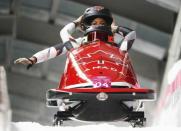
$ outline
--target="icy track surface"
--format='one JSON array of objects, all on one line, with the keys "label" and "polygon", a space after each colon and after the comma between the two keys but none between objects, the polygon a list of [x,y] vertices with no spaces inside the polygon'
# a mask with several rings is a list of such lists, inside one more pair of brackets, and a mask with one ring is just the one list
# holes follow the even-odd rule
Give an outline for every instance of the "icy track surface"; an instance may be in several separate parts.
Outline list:
[{"label": "icy track surface", "polygon": [[12,123],[11,127],[11,131],[63,131],[61,130],[68,131],[86,131],[88,130],[93,131],[97,130],[104,131],[108,131],[112,130],[116,131],[116,130],[120,129],[120,128],[125,130],[125,129],[129,131],[129,130],[131,131],[132,129],[131,125],[130,127],[119,127],[117,126],[104,123],[100,124],[89,125],[73,126],[75,125],[69,126],[58,126],[60,127],[46,126],[40,125],[39,123],[31,122],[15,122],[17,123]]},{"label": "icy track surface", "polygon": [[128,131],[138,131],[142,130],[146,131],[163,130],[169,130],[180,131],[181,128],[171,127],[152,127],[138,128],[126,127],[122,127],[108,124],[104,123],[100,124],[90,125],[75,126],[63,126],[59,127],[45,126],[38,124],[40,123],[28,122],[19,122],[15,123],[12,123],[11,127],[11,131],[121,131],[119,130]]}]

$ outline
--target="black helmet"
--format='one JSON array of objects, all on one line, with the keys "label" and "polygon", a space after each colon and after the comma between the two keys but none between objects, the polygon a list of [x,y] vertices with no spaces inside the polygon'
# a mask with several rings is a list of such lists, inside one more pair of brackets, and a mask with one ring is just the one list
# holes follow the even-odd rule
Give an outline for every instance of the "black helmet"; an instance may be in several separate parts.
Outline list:
[{"label": "black helmet", "polygon": [[109,36],[113,36],[113,34],[111,30],[111,27],[109,26],[99,25],[96,25],[92,26],[88,26],[90,27],[86,29],[85,34],[87,36],[87,40],[90,41],[98,40],[108,42],[109,38]]},{"label": "black helmet", "polygon": [[90,25],[92,21],[93,20],[98,17],[101,18],[102,18],[106,21],[108,25],[111,25],[113,20],[111,13],[109,10],[110,9],[105,8],[101,6],[92,6],[94,7],[87,8],[84,13],[83,15],[82,22],[86,25]]}]

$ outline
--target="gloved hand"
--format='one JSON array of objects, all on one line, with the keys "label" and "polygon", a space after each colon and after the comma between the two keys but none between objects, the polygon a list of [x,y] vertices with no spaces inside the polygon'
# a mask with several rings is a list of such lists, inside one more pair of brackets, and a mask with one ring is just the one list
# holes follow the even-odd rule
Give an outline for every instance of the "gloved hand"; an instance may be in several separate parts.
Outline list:
[{"label": "gloved hand", "polygon": [[74,21],[73,22],[77,25],[75,26],[79,26],[80,28],[82,21],[83,15],[81,15],[81,16]]},{"label": "gloved hand", "polygon": [[111,26],[112,33],[117,33],[118,27],[119,26]]},{"label": "gloved hand", "polygon": [[118,26],[116,24],[114,18],[113,21],[111,25],[112,33],[116,33],[117,32]]},{"label": "gloved hand", "polygon": [[72,22],[75,23],[76,27],[80,27],[81,32],[82,31],[85,31],[85,26],[82,21],[83,17],[83,15],[82,15],[74,21]]},{"label": "gloved hand", "polygon": [[27,58],[20,58],[16,60],[15,59],[14,64],[21,64],[25,65],[32,64],[32,62]]},{"label": "gloved hand", "polygon": [[20,64],[27,65],[27,69],[28,69],[33,66],[36,62],[35,58],[31,57],[32,58],[20,58],[14,61],[15,64]]}]

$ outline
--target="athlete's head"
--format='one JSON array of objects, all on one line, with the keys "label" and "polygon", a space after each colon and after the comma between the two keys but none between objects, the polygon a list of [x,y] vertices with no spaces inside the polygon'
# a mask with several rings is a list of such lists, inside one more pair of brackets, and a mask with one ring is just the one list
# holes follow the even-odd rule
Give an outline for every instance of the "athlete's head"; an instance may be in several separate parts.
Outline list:
[{"label": "athlete's head", "polygon": [[83,16],[82,23],[86,25],[86,26],[97,25],[102,25],[111,26],[113,19],[110,11],[108,10],[110,9],[107,9],[101,6],[92,6],[94,7],[87,8],[84,13]]}]

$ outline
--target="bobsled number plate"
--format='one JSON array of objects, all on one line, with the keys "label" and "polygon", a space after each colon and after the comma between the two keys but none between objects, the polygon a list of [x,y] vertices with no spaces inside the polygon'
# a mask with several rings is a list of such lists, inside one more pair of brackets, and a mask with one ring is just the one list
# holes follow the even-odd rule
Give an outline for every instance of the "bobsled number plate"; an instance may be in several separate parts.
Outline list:
[{"label": "bobsled number plate", "polygon": [[110,78],[103,76],[98,76],[96,77],[95,77],[92,79],[94,88],[110,88],[111,86],[111,82]]}]

